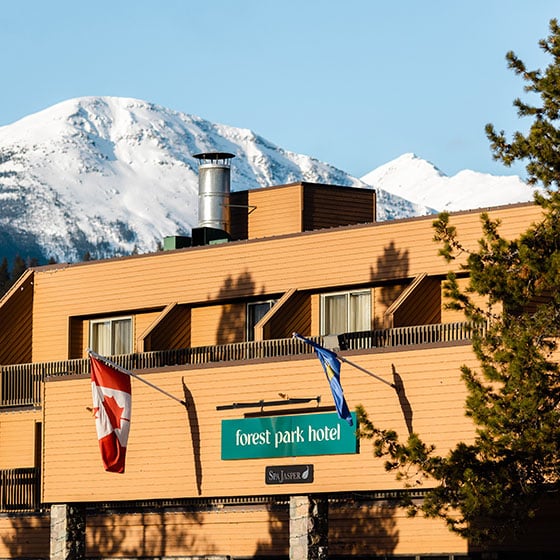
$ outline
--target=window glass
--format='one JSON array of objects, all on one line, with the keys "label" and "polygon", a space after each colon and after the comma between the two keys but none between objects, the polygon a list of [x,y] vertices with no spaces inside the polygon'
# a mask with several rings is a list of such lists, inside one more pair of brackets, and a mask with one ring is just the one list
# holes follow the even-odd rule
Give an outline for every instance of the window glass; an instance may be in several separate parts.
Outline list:
[{"label": "window glass", "polygon": [[119,319],[112,321],[112,354],[117,355],[131,353],[132,351],[132,323],[131,319]]},{"label": "window glass", "polygon": [[111,355],[111,325],[109,321],[95,321],[91,325],[90,348],[102,355]]},{"label": "window glass", "polygon": [[350,332],[357,332],[371,329],[371,296],[369,290],[368,292],[349,293],[349,322],[348,326]]},{"label": "window glass", "polygon": [[129,317],[124,318],[120,318],[96,320],[91,322],[90,333],[90,348],[94,351],[105,356],[113,355],[128,354],[132,352],[132,319]]},{"label": "window glass", "polygon": [[371,294],[369,290],[364,291],[348,292],[333,294],[323,295],[321,299],[321,335],[341,334],[347,332],[356,332],[370,330],[371,326]]},{"label": "window glass", "polygon": [[254,327],[264,316],[271,308],[274,304],[276,300],[269,300],[264,302],[255,302],[247,304],[247,331],[246,335],[247,337],[247,341],[254,341]]},{"label": "window glass", "polygon": [[346,294],[337,294],[339,295],[325,296],[324,299],[324,332],[321,334],[331,334],[342,333],[347,330],[347,299]]}]

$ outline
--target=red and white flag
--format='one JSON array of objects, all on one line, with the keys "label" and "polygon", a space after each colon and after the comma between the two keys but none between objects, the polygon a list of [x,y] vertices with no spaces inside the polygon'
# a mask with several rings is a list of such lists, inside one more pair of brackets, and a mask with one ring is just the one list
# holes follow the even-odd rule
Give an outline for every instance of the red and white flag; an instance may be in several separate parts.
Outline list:
[{"label": "red and white flag", "polygon": [[106,471],[124,473],[126,449],[130,427],[131,409],[131,385],[130,376],[90,355],[91,376],[93,403],[93,411],[95,416],[97,433],[103,464]]}]

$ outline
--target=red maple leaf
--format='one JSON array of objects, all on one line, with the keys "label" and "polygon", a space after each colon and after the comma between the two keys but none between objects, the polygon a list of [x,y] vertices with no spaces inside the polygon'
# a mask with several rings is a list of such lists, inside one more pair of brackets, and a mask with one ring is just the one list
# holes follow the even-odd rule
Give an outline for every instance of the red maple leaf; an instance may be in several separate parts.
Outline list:
[{"label": "red maple leaf", "polygon": [[121,420],[129,420],[121,416],[125,408],[119,406],[119,405],[113,396],[105,396],[103,401],[103,405],[109,420],[113,428],[121,428]]}]

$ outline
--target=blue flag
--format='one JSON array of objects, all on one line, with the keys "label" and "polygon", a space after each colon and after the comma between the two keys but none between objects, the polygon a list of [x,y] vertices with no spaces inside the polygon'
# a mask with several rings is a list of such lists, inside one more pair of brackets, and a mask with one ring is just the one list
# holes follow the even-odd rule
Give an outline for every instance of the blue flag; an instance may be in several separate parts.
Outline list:
[{"label": "blue flag", "polygon": [[351,427],[353,424],[353,420],[346,402],[340,382],[340,361],[335,353],[304,337],[294,332],[295,337],[305,342],[313,347],[320,361],[329,383],[339,418],[346,420]]}]

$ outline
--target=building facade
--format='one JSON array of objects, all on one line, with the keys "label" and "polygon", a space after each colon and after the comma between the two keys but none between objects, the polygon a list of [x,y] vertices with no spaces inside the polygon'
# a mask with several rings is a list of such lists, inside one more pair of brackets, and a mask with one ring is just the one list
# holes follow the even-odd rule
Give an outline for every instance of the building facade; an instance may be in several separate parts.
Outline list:
[{"label": "building facade", "polygon": [[[231,194],[228,233],[220,238],[212,228],[193,231],[192,239],[172,238],[165,252],[81,263],[51,265],[28,270],[0,302],[0,558],[58,558],[56,535],[68,535],[63,524],[78,519],[84,527],[84,558],[284,558],[331,557],[436,558],[507,557],[536,549],[547,559],[560,550],[550,529],[558,522],[556,501],[525,538],[498,548],[475,549],[436,520],[409,518],[398,502],[401,492],[414,492],[413,499],[422,500],[423,486],[411,490],[384,469],[383,460],[374,457],[370,442],[357,439],[355,429],[337,418],[328,382],[311,347],[292,337],[294,331],[333,349],[359,369],[343,361],[341,379],[350,409],[362,404],[375,424],[405,435],[414,430],[441,452],[474,437],[473,425],[463,412],[466,393],[458,371],[462,363],[477,368],[464,318],[446,308],[441,289],[450,266],[439,255],[430,217],[375,223],[375,191],[302,183]],[[88,347],[113,360],[187,405],[183,405],[136,378],[132,378],[132,420],[124,475],[103,471],[91,408]],[[492,216],[501,218],[503,236],[515,237],[539,217],[540,208],[529,203],[489,209]],[[474,246],[481,234],[479,212],[461,212],[452,216],[464,244]],[[314,535],[309,524],[326,522]],[[317,534],[322,540],[319,549],[312,544]]]}]

